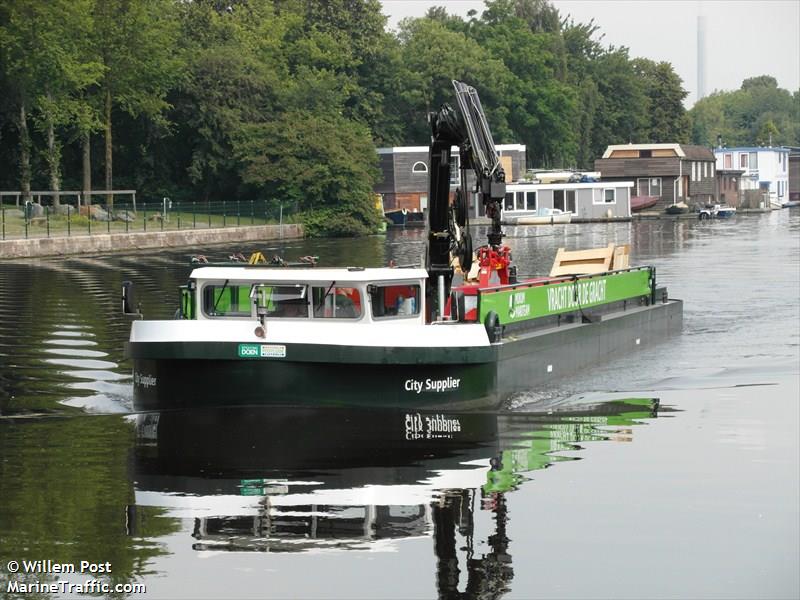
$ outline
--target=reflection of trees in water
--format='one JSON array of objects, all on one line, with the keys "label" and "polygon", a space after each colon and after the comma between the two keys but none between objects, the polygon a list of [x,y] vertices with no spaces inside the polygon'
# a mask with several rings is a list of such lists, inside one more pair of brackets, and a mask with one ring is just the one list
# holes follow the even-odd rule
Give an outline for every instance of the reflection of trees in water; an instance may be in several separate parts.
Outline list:
[{"label": "reflection of trees in water", "polygon": [[6,592],[8,580],[51,583],[65,578],[54,573],[18,574],[10,577],[4,567],[8,560],[46,560],[78,566],[81,560],[112,564],[112,574],[96,576],[110,584],[135,582],[146,572],[148,563],[166,551],[155,540],[179,530],[179,520],[163,516],[164,508],[136,508],[138,528],[133,529],[134,491],[129,476],[129,450],[133,443],[133,426],[118,417],[92,416],[73,418],[15,420],[0,420],[0,456],[14,459],[0,461],[0,590]]},{"label": "reflection of trees in water", "polygon": [[[512,559],[508,551],[509,539],[506,533],[507,511],[505,496],[500,492],[481,493],[482,508],[492,512],[493,532],[487,536],[488,553],[476,556],[474,552],[475,536],[475,490],[453,490],[444,495],[441,501],[433,504],[434,541],[437,560],[437,589],[439,598],[448,600],[465,598],[485,600],[499,598],[511,589],[509,585],[513,577]],[[459,554],[461,550],[466,550],[466,580],[463,593],[458,590],[461,578]],[[464,539],[464,546],[458,543],[459,537]]]}]

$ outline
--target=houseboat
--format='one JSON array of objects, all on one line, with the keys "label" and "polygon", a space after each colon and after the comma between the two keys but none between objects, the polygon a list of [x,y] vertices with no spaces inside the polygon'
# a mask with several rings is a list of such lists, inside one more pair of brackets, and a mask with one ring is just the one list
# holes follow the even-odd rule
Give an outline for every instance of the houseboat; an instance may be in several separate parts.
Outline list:
[{"label": "houseboat", "polygon": [[[446,104],[431,118],[430,187],[425,268],[298,268],[268,265],[202,266],[194,269],[182,293],[176,320],[134,320],[126,352],[133,362],[134,407],[137,411],[201,406],[256,405],[393,407],[421,409],[495,407],[513,394],[606,360],[619,353],[639,350],[681,329],[682,301],[670,299],[651,266],[629,268],[626,248],[610,246],[593,252],[560,251],[549,276],[519,280],[500,226],[502,203],[506,195],[505,179],[476,90],[454,81],[460,114]],[[465,193],[458,190],[450,202],[450,152],[453,144],[461,148],[462,182],[468,167],[476,173],[476,190],[492,220],[487,243],[473,252]],[[136,314],[128,288],[123,292],[123,310]]]}]

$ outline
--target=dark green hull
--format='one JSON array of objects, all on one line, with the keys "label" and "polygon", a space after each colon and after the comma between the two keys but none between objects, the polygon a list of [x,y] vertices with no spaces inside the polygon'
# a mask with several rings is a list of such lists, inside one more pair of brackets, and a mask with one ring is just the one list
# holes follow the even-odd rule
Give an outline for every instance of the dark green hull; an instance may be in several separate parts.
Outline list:
[{"label": "dark green hull", "polygon": [[283,406],[350,406],[456,410],[497,406],[511,394],[548,383],[553,379],[650,345],[682,329],[682,302],[670,302],[634,308],[602,316],[598,322],[563,324],[510,337],[500,343],[478,348],[406,348],[287,344],[284,358],[236,358],[237,343],[129,343],[127,350],[134,366],[134,408],[139,411],[208,406],[278,405]]}]

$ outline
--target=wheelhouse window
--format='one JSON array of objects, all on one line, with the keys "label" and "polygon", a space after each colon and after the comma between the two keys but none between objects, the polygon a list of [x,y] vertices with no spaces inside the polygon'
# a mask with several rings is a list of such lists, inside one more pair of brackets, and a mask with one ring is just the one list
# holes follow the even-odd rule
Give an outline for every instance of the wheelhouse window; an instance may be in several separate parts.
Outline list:
[{"label": "wheelhouse window", "polygon": [[350,287],[331,286],[325,287],[312,287],[312,296],[313,314],[314,318],[353,319],[361,318],[362,313],[362,302],[361,295],[358,289]]},{"label": "wheelhouse window", "polygon": [[307,293],[307,286],[299,284],[293,285],[273,285],[268,283],[255,286],[253,290],[253,295],[259,311],[263,311],[266,318],[309,318],[309,305]]},{"label": "wheelhouse window", "polygon": [[202,302],[203,312],[210,317],[251,317],[251,285],[226,281],[222,283],[205,285],[202,290]]},{"label": "wheelhouse window", "polygon": [[603,192],[604,203],[608,204],[609,203],[616,203],[616,190],[612,188],[608,189],[604,189]]},{"label": "wheelhouse window", "polygon": [[416,284],[393,284],[391,285],[370,285],[368,289],[372,311],[372,316],[377,319],[418,316],[421,305],[420,286]]},{"label": "wheelhouse window", "polygon": [[537,206],[536,191],[527,191],[526,194],[526,201],[525,206],[526,210],[536,210]]}]

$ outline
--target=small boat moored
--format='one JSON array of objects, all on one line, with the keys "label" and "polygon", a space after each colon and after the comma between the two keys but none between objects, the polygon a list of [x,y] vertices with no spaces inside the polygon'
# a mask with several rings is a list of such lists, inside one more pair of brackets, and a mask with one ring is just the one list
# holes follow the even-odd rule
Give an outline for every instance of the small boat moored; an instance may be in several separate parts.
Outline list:
[{"label": "small boat moored", "polygon": [[716,218],[730,218],[736,215],[736,208],[726,205],[717,204],[713,205],[707,205],[698,211],[698,218],[701,220]]},{"label": "small boat moored", "polygon": [[657,196],[632,196],[630,200],[630,204],[631,212],[636,212],[648,209],[656,205],[660,198]]},{"label": "small boat moored", "polygon": [[566,212],[559,209],[540,207],[535,214],[525,215],[521,215],[513,220],[513,224],[520,225],[524,225],[567,224],[571,222],[573,212]]},{"label": "small boat moored", "polygon": [[671,215],[676,215],[687,214],[689,211],[689,206],[683,202],[678,202],[665,207],[665,213]]}]

